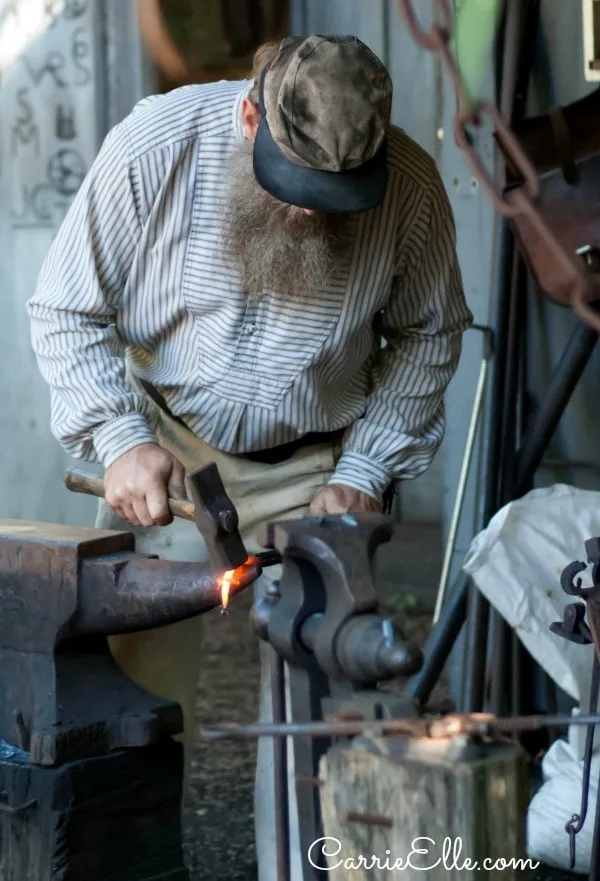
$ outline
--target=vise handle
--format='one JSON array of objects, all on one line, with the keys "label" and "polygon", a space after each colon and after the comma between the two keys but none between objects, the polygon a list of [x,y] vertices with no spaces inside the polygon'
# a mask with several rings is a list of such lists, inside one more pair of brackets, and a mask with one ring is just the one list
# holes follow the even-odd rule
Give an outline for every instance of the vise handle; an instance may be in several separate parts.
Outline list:
[{"label": "vise handle", "polygon": [[[68,468],[64,474],[64,482],[67,488],[73,492],[91,495],[100,498],[104,498],[105,493],[104,484],[102,477],[94,475],[77,468]],[[176,517],[193,522],[195,522],[195,507],[192,502],[172,499],[169,499],[169,506],[172,514]]]}]

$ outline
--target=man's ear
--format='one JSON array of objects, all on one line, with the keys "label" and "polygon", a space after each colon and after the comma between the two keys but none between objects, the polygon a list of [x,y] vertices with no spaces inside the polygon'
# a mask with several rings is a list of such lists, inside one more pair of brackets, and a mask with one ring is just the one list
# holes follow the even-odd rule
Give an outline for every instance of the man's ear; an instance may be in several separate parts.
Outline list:
[{"label": "man's ear", "polygon": [[243,100],[242,109],[242,123],[244,135],[247,139],[253,141],[255,138],[260,120],[260,112],[258,106],[247,98]]}]

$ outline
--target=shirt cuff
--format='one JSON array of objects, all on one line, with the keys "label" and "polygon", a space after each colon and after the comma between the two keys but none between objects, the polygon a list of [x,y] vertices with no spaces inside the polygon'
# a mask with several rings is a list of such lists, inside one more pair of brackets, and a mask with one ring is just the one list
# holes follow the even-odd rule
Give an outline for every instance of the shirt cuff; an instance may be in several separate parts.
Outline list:
[{"label": "shirt cuff", "polygon": [[387,469],[375,463],[364,455],[352,452],[344,452],[341,457],[333,474],[327,483],[331,485],[345,485],[363,492],[374,498],[381,504],[383,495],[392,481],[392,475]]},{"label": "shirt cuff", "polygon": [[157,439],[149,427],[146,418],[138,413],[129,413],[110,420],[94,433],[94,446],[100,461],[106,470],[119,457],[135,447],[147,443],[158,443]]}]

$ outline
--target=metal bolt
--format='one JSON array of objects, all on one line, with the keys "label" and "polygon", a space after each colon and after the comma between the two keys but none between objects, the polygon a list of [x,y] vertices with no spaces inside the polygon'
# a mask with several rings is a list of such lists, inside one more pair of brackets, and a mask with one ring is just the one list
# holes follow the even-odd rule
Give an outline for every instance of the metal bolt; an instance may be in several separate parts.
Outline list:
[{"label": "metal bolt", "polygon": [[366,814],[355,812],[347,812],[339,818],[343,822],[353,822],[361,825],[372,826],[383,828],[392,828],[394,824],[391,818],[383,816]]},{"label": "metal bolt", "polygon": [[234,512],[229,510],[223,510],[219,512],[219,521],[222,527],[225,531],[230,533],[234,531],[237,527],[237,518]]},{"label": "metal bolt", "polygon": [[382,623],[382,628],[384,637],[386,644],[390,647],[394,647],[394,631],[393,622],[389,619],[384,619]]}]

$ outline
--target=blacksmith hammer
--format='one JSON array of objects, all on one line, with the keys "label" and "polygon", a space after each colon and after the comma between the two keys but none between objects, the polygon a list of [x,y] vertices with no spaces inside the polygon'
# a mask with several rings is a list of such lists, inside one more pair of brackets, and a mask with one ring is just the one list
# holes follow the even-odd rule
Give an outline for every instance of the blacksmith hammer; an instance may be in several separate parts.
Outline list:
[{"label": "blacksmith hammer", "polygon": [[[195,522],[205,541],[211,565],[215,571],[231,570],[243,565],[248,560],[249,556],[239,532],[239,522],[237,510],[227,495],[216,464],[212,463],[188,474],[187,476],[194,502],[169,499],[169,507],[174,517]],[[104,498],[104,486],[102,478],[74,468],[66,471],[64,477],[65,484],[69,490]],[[274,555],[260,555],[262,566]]]}]

